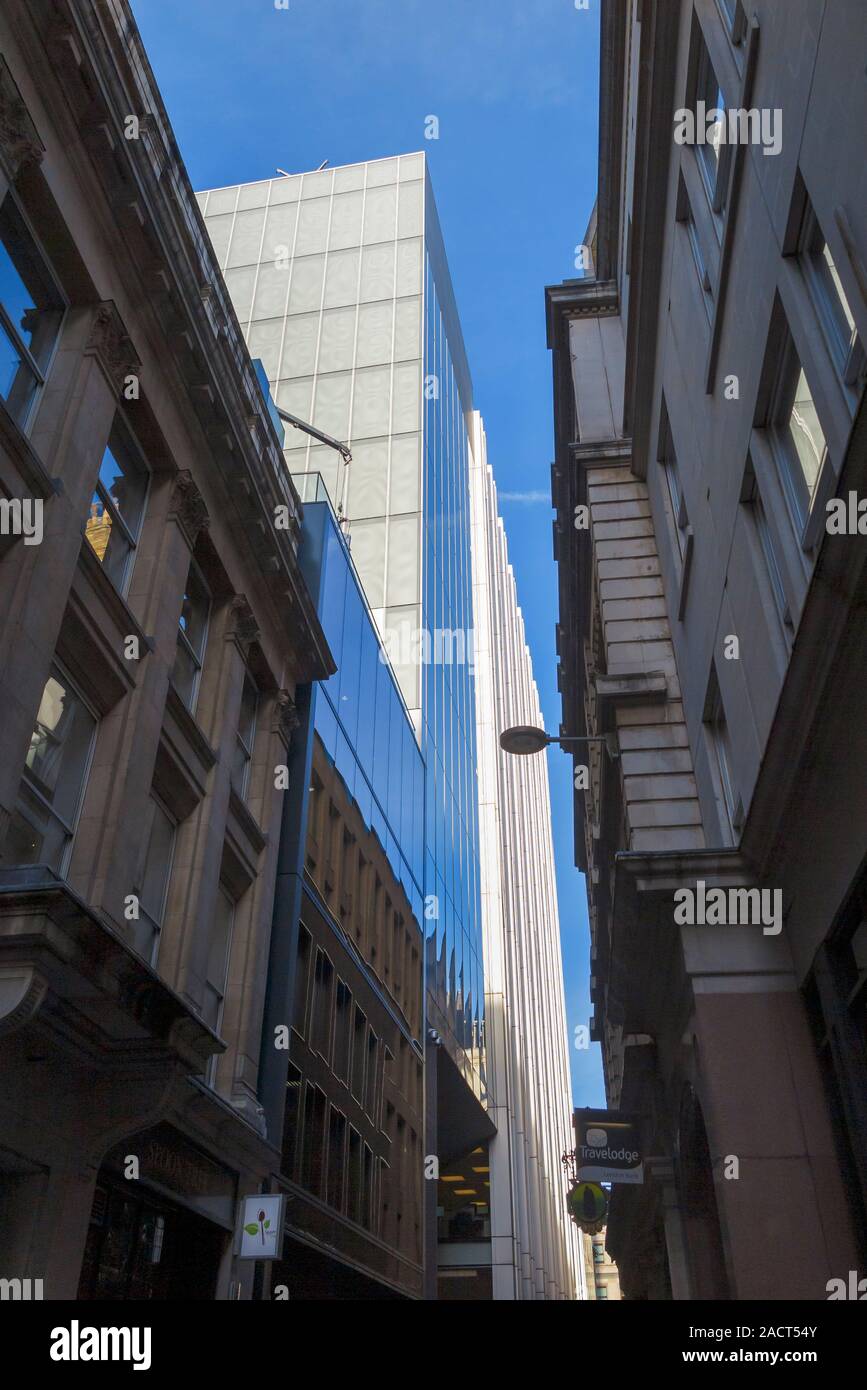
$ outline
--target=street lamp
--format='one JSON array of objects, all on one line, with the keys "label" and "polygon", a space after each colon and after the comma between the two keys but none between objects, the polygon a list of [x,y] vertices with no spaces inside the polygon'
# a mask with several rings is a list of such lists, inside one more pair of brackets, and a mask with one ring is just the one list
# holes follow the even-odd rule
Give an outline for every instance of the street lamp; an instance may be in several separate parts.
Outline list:
[{"label": "street lamp", "polygon": [[579,743],[603,743],[612,759],[617,759],[619,755],[615,736],[612,732],[597,736],[571,736],[559,737],[551,735],[536,726],[528,725],[518,725],[505,730],[499,736],[500,747],[507,753],[513,755],[535,755],[551,744],[565,745]]}]

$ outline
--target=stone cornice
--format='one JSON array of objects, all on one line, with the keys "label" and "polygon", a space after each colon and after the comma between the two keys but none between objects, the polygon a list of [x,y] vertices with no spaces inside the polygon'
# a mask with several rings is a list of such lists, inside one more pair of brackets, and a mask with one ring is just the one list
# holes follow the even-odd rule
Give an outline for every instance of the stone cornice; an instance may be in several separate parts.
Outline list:
[{"label": "stone cornice", "polygon": [[562,345],[559,335],[564,321],[573,318],[616,315],[619,311],[619,290],[615,281],[589,276],[583,279],[569,280],[545,287],[547,334],[548,348],[555,349]]}]

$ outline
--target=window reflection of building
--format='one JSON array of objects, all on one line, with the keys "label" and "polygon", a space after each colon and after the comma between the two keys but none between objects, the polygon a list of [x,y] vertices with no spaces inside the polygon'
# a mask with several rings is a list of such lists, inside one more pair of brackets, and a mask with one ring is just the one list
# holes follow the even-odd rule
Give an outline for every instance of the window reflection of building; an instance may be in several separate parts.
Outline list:
[{"label": "window reflection of building", "polygon": [[62,875],[67,864],[80,809],[94,742],[97,720],[63,671],[55,666],[45,685],[30,742],[18,796],[3,852],[3,861],[16,864],[46,863]]},{"label": "window reflection of building", "polygon": [[493,1296],[489,1150],[486,1142],[460,1158],[441,1167],[437,1191],[437,1241],[438,1247],[437,1298],[444,1301],[489,1300]]}]

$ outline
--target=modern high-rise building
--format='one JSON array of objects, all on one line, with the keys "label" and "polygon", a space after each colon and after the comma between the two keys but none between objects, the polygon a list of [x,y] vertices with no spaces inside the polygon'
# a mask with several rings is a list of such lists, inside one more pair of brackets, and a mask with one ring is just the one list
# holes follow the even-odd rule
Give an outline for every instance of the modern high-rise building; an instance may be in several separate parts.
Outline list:
[{"label": "modern high-rise building", "polygon": [[[473,392],[424,153],[415,154],[203,192],[199,203],[251,354],[262,361],[276,405],[351,447],[352,464],[302,431],[288,430],[284,457],[303,498],[315,498],[323,483],[349,540],[353,562],[409,711],[425,767],[424,866],[423,871],[427,1037],[427,1150],[446,1165],[491,1136],[485,1061],[484,992],[479,862],[469,482]],[[428,1249],[436,1251],[437,1186],[426,1184]],[[433,1295],[434,1266],[428,1270],[428,1295]]]},{"label": "modern high-rise building", "polygon": [[[478,554],[471,553],[471,473],[485,450],[425,156],[414,154],[202,192],[198,199],[251,353],[262,361],[276,405],[316,430],[351,446],[351,464],[326,443],[288,427],[284,457],[302,498],[314,502],[326,490],[350,547],[354,570],[405,701],[425,771],[421,926],[425,934],[425,1153],[439,1161],[440,1179],[424,1183],[427,1298],[575,1298],[581,1262],[566,1214],[560,1153],[572,1143],[562,982],[545,770],[502,766],[496,739],[502,723],[521,713],[539,723],[538,703],[490,482],[478,490]],[[338,766],[371,715],[367,682],[350,698],[362,700],[355,729],[327,754]],[[486,998],[497,1011],[496,1088],[491,1086]],[[488,814],[486,906],[479,852],[479,801]],[[414,790],[393,773],[382,795],[410,804]],[[524,839],[516,820],[523,797],[534,813]],[[487,633],[482,675],[475,643],[480,626]],[[508,653],[491,648],[490,631],[507,642]]]},{"label": "modern high-rise building", "polygon": [[[338,668],[331,679],[306,687],[297,700],[299,718],[289,766],[270,955],[260,1091],[269,1131],[281,1145],[278,1186],[288,1195],[283,1259],[270,1270],[272,1296],[308,1299],[420,1298],[423,1292],[424,978],[422,881],[424,869],[424,765],[411,720],[382,648],[343,534],[324,495],[305,504],[300,560]],[[288,1049],[271,1046],[282,1025],[291,1035]]]},{"label": "modern high-rise building", "polygon": [[514,725],[544,725],[491,467],[481,417],[474,414],[471,459],[472,544],[476,654],[482,908],[486,994],[487,1060],[496,1135],[489,1141],[492,1283],[495,1300],[587,1297],[579,1234],[567,1212],[562,1154],[573,1147],[567,1032],[546,758],[509,756],[499,747],[499,732]]},{"label": "modern high-rise building", "polygon": [[586,238],[591,273],[547,289],[548,328],[554,363],[556,548],[560,574],[559,677],[566,737],[608,734],[620,756],[575,754],[590,772],[575,783],[576,851],[588,885],[594,1037],[602,1044],[608,1102],[644,1123],[645,1183],[613,1187],[606,1238],[627,1298],[821,1300],[865,1260],[867,1226],[867,874],[867,737],[863,711],[867,661],[867,554],[862,521],[867,482],[864,345],[867,340],[867,185],[862,145],[867,116],[861,0],[603,0],[598,205]]}]

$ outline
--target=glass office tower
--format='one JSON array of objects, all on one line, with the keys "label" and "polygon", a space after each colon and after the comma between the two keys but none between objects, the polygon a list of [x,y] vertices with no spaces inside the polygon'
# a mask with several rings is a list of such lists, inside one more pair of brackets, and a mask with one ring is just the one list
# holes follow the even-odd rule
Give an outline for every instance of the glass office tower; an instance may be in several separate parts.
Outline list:
[{"label": "glass office tower", "polygon": [[[353,560],[409,711],[425,765],[424,908],[429,1021],[474,1095],[485,1102],[484,1034],[469,512],[469,436],[472,407],[471,383],[425,156],[414,154],[202,192],[198,199],[251,353],[262,360],[276,404],[351,447],[352,464],[302,432],[287,427],[285,457],[302,497],[315,498],[320,475],[351,544]],[[359,710],[359,730],[369,716]]]}]

